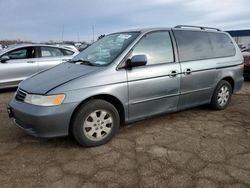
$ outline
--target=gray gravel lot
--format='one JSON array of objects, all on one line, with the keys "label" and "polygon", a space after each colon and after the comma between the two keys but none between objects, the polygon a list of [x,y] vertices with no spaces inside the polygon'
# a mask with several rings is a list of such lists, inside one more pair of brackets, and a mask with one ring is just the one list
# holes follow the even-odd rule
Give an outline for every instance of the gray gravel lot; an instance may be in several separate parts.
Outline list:
[{"label": "gray gravel lot", "polygon": [[17,128],[8,118],[5,107],[7,103],[13,95],[14,91],[1,91],[0,96],[0,187],[82,187],[86,188],[99,187],[204,187],[224,187],[233,188],[250,187],[250,81],[245,81],[242,91],[233,96],[230,106],[225,111],[212,111],[206,106],[196,108],[172,114],[165,115],[142,121],[122,127],[114,139],[106,145],[94,148],[80,148],[72,138],[60,138],[48,140],[33,138]]}]

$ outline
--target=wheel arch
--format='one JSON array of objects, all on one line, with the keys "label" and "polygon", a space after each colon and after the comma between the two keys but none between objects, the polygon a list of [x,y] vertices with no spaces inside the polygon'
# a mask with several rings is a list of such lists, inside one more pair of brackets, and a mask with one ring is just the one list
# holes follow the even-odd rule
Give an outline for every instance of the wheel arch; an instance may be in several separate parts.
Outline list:
[{"label": "wheel arch", "polygon": [[72,121],[75,115],[84,104],[89,101],[95,99],[100,99],[108,102],[112,104],[117,110],[119,114],[120,118],[120,123],[123,124],[124,124],[125,120],[125,109],[121,101],[116,97],[112,95],[108,94],[98,94],[100,95],[95,95],[87,98],[77,105],[72,114],[70,120],[69,126],[69,130],[68,131],[70,135],[72,132]]},{"label": "wheel arch", "polygon": [[[220,80],[224,80],[228,82],[229,82],[230,86],[231,84],[232,90],[233,92],[234,90],[235,82],[233,78],[231,76],[227,76],[223,78]],[[219,82],[218,81],[218,83],[219,83]]]}]

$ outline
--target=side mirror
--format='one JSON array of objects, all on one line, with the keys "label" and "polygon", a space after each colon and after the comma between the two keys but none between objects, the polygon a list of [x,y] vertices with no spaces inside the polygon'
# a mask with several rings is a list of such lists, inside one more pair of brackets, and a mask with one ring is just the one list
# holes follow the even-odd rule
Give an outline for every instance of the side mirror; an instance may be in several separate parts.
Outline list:
[{"label": "side mirror", "polygon": [[10,61],[10,57],[6,55],[2,56],[0,59],[1,63],[6,63],[9,59]]},{"label": "side mirror", "polygon": [[143,66],[147,64],[147,56],[145,55],[134,55],[131,59],[127,60],[126,67],[130,68],[139,66]]}]

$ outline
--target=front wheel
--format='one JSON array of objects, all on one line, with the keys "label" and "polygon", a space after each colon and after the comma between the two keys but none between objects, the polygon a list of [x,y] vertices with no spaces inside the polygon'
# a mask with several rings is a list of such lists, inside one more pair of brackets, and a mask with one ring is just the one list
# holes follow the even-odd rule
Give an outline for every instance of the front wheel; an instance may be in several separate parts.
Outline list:
[{"label": "front wheel", "polygon": [[87,102],[82,105],[73,118],[72,125],[72,129],[73,135],[76,140],[80,145],[88,147],[101,145],[107,143],[115,134],[119,128],[120,121],[119,114],[115,107],[107,101],[96,99]]},{"label": "front wheel", "polygon": [[218,110],[222,110],[226,108],[230,102],[231,100],[232,92],[232,88],[229,82],[223,80],[219,82],[215,90],[212,98],[211,103],[212,108]]}]

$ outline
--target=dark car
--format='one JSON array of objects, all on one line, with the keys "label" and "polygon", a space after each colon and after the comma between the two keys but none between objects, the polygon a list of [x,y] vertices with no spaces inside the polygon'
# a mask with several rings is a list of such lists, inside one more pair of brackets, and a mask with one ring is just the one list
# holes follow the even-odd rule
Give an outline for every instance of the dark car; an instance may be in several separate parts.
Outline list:
[{"label": "dark car", "polygon": [[250,78],[250,52],[245,51],[244,53],[243,51],[244,61],[244,73],[243,74],[244,78]]}]

